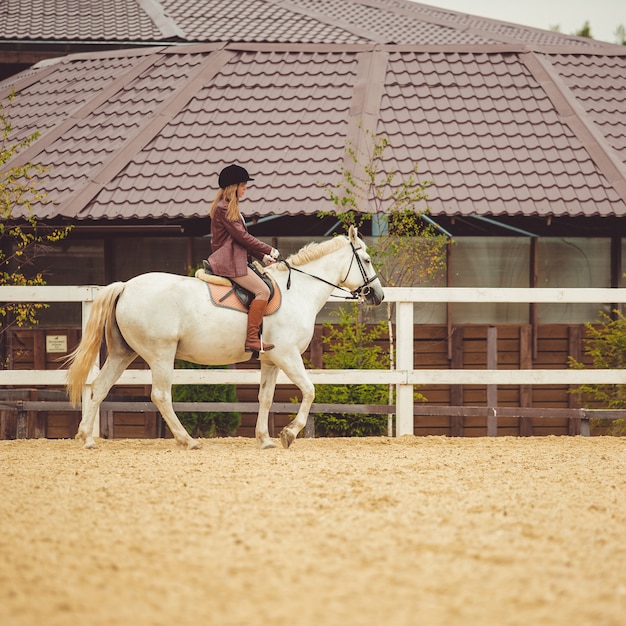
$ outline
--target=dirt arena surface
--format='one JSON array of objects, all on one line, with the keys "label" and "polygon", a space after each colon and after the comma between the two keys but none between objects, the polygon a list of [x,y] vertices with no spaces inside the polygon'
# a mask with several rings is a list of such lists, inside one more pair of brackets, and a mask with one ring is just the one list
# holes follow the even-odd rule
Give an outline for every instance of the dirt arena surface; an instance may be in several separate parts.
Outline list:
[{"label": "dirt arena surface", "polygon": [[297,440],[290,449],[258,450],[253,440],[240,438],[205,440],[198,452],[178,448],[173,440],[101,440],[97,450],[85,450],[75,441],[26,440],[0,442],[0,623],[4,626],[231,626],[414,626],[582,626],[623,626],[626,622],[626,439],[566,437],[477,439],[399,438]]}]

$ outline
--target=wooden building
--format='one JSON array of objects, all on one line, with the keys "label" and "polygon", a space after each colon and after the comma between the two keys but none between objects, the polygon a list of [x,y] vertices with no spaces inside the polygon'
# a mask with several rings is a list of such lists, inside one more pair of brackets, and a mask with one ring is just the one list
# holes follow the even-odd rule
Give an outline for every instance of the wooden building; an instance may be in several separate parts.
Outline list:
[{"label": "wooden building", "polygon": [[[6,78],[0,85],[0,98],[12,123],[14,140],[41,133],[32,145],[3,166],[3,171],[22,163],[41,163],[49,168],[41,183],[48,202],[34,207],[38,220],[51,225],[73,225],[71,236],[37,261],[49,284],[104,284],[156,269],[185,275],[210,252],[208,209],[216,191],[217,173],[226,163],[243,163],[255,178],[244,205],[251,231],[286,254],[336,231],[337,221],[317,213],[333,209],[326,187],[340,182],[342,168],[354,168],[345,146],[367,156],[375,136],[388,138],[382,166],[403,181],[418,167],[419,179],[431,182],[423,207],[436,227],[451,236],[445,285],[478,287],[620,287],[625,270],[623,217],[626,213],[626,47],[480,18],[402,0],[323,0],[206,2],[195,0],[122,0],[64,21],[42,0],[0,15],[0,45]],[[484,336],[487,325],[498,326],[502,359],[536,366],[544,358],[560,364],[581,349],[582,324],[597,319],[597,307],[582,305],[431,305],[416,308],[417,336],[433,337],[416,341],[416,364],[425,359],[449,368],[453,353],[451,328],[462,328],[463,364],[485,361]],[[4,351],[12,367],[46,358],[37,347],[41,333],[76,333],[81,324],[77,305],[55,305],[41,316],[41,328],[3,335]],[[502,390],[502,403],[565,408],[574,401],[565,389]],[[485,391],[432,390],[429,402],[458,404],[481,403]],[[450,432],[451,420],[416,418],[416,432]],[[522,349],[525,328],[531,328],[534,350]],[[237,2],[246,4],[243,19],[230,20]],[[146,421],[131,432],[146,432]],[[58,432],[47,422],[46,435]]]}]

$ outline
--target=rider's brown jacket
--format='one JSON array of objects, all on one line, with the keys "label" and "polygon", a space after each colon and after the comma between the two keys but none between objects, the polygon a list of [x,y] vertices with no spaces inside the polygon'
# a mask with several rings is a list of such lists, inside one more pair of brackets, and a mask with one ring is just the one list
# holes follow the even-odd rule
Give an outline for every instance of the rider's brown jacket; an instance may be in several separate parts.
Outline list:
[{"label": "rider's brown jacket", "polygon": [[245,275],[247,271],[247,265],[250,255],[260,259],[265,255],[271,253],[272,247],[256,238],[249,233],[242,218],[235,221],[226,220],[227,203],[221,202],[216,207],[211,222],[212,252],[208,260],[214,273],[220,275],[232,278]]}]

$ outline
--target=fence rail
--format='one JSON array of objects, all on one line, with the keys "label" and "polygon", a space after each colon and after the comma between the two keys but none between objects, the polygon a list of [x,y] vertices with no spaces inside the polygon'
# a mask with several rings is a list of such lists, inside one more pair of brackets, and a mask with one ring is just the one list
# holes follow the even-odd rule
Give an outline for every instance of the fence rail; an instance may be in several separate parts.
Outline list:
[{"label": "fence rail", "polygon": [[[413,408],[414,415],[425,416],[435,416],[484,417],[497,427],[497,417],[522,417],[540,419],[563,418],[581,421],[580,435],[590,436],[590,419],[626,419],[626,410],[585,409],[554,409],[519,407],[453,406],[438,406],[416,404]],[[26,433],[26,414],[31,411],[79,411],[67,401],[41,400],[0,400],[0,411],[12,411],[18,414],[16,429],[18,433]],[[256,402],[173,402],[173,409],[177,412],[228,412],[257,413],[260,405]],[[395,405],[345,405],[313,403],[311,407],[311,413],[343,413],[348,411],[352,414],[386,414],[395,413]],[[105,400],[100,407],[103,412],[158,412],[157,407],[152,402],[144,400],[112,401]],[[294,403],[274,402],[271,411],[278,414],[291,414],[296,412],[298,406]]]},{"label": "fence rail", "polygon": [[[313,384],[392,384],[396,386],[396,436],[412,434],[414,411],[413,395],[414,385],[434,384],[441,385],[481,385],[626,384],[626,371],[609,369],[597,370],[550,369],[546,370],[518,369],[415,369],[413,361],[414,325],[413,304],[429,302],[454,303],[583,303],[616,304],[626,303],[626,289],[587,288],[415,288],[385,288],[386,301],[396,303],[396,366],[394,370],[308,370]],[[1,286],[0,291],[0,302],[80,302],[82,306],[82,325],[84,330],[94,299],[101,288],[97,286],[37,287],[15,286]],[[260,384],[260,370],[186,370],[175,370],[174,382],[178,384]],[[65,370],[0,370],[0,386],[59,386],[65,383]],[[117,385],[148,385],[152,382],[149,370],[125,370]],[[87,382],[87,390],[99,369],[96,364]],[[277,384],[290,384],[289,380],[281,373]]]}]

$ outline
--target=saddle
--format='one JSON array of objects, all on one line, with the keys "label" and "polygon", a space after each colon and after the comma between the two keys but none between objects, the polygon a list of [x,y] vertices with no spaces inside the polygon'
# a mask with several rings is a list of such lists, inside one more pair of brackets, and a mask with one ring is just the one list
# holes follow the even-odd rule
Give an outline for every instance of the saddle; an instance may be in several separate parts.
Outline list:
[{"label": "saddle", "polygon": [[[245,289],[229,278],[214,274],[208,261],[203,260],[203,268],[196,271],[195,276],[207,283],[214,304],[225,307],[247,312],[254,297],[253,293]],[[265,273],[258,262],[254,262],[247,265],[269,286],[270,292],[266,316],[274,312],[280,307],[280,292],[269,274]]]}]

